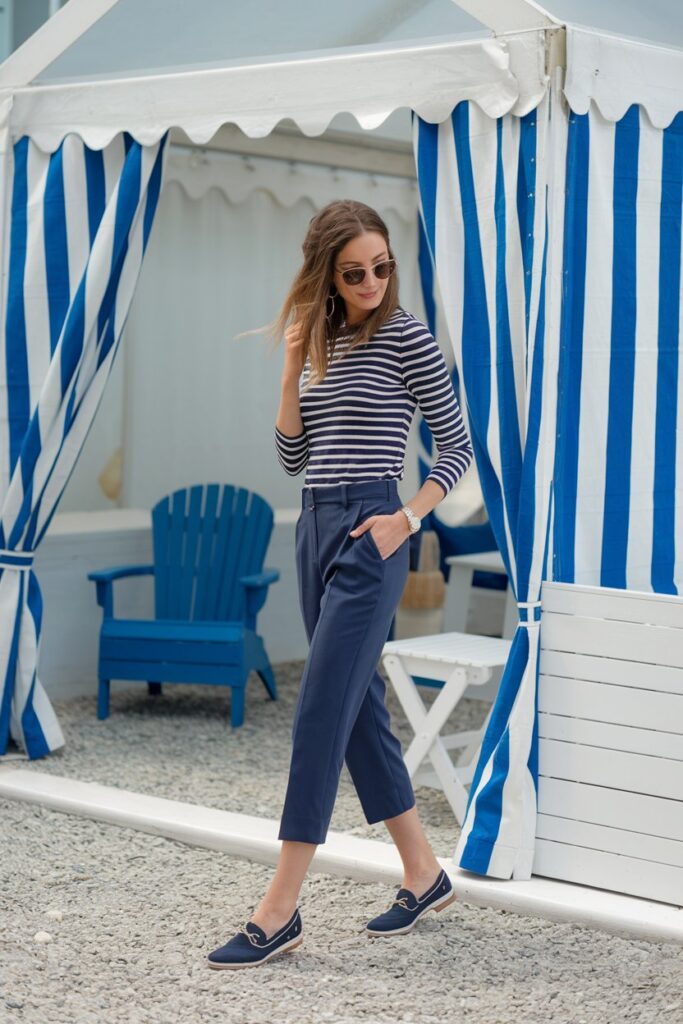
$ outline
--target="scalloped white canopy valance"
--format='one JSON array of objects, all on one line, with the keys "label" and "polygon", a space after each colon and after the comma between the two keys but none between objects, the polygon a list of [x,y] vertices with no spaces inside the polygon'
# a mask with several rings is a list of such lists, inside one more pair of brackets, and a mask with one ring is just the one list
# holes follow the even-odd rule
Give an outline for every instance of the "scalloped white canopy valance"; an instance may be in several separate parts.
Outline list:
[{"label": "scalloped white canopy valance", "polygon": [[620,120],[632,104],[639,104],[645,109],[652,124],[658,128],[666,128],[683,108],[683,50],[654,45],[567,25],[567,72],[564,91],[570,106],[576,113],[586,113],[592,101],[596,104],[604,118],[611,121]]},{"label": "scalloped white canopy valance", "polygon": [[[0,117],[14,139],[28,134],[41,149],[53,152],[69,132],[79,134],[90,148],[101,149],[123,130],[145,145],[155,142],[171,127],[180,127],[194,143],[206,144],[223,124],[235,124],[250,138],[266,137],[282,120],[291,119],[307,137],[321,135],[336,115],[343,112],[353,115],[363,129],[378,128],[395,109],[409,108],[433,124],[447,118],[456,104],[465,99],[476,102],[489,117],[526,113],[536,107],[547,90],[545,30],[535,30],[497,37],[481,37],[389,47],[363,47],[268,61],[174,70],[162,73],[104,78],[95,76],[0,90]],[[634,102],[642,105],[655,127],[666,127],[683,108],[683,51],[568,25],[565,93],[571,108],[584,113],[594,101],[606,119],[618,120]]]},{"label": "scalloped white canopy valance", "polygon": [[323,133],[336,114],[349,111],[366,130],[378,127],[395,110],[407,106],[432,123],[443,120],[460,100],[473,100],[492,118],[510,111],[522,114],[537,106],[548,85],[543,68],[542,32],[529,32],[503,39],[479,38],[424,45],[355,50],[321,56],[233,66],[203,68],[135,77],[95,78],[44,85],[31,85],[3,94],[11,104],[9,128],[12,138],[28,135],[45,151],[54,151],[68,132],[78,133],[90,148],[104,148],[119,132],[126,131],[143,144],[155,143],[170,127],[180,127],[194,143],[206,143],[224,123],[235,123],[248,137],[266,137],[281,120],[290,117],[307,137]]}]

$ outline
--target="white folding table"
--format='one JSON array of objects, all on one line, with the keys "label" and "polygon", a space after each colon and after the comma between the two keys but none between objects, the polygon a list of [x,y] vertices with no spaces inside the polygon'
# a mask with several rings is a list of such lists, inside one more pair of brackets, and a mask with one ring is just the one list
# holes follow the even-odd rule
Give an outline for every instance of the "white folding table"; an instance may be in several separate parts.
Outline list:
[{"label": "white folding table", "polygon": [[[479,729],[441,736],[441,731],[468,686],[481,686],[489,680],[496,669],[502,669],[507,660],[511,645],[511,640],[458,632],[451,632],[390,641],[384,644],[382,662],[415,735],[403,757],[411,778],[414,782],[443,789],[459,823],[463,823],[468,796],[465,786],[472,781],[477,756],[490,714]],[[444,682],[429,709],[424,703],[413,676],[419,676]],[[457,764],[452,761],[448,751],[464,748]],[[432,763],[433,771],[422,764],[427,759]]]}]

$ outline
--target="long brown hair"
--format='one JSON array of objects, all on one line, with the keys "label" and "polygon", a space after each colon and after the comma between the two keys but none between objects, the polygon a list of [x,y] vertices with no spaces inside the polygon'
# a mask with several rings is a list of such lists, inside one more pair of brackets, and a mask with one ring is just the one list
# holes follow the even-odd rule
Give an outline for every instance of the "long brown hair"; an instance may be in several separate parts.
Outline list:
[{"label": "long brown hair", "polygon": [[[325,377],[329,363],[327,339],[333,352],[345,314],[345,303],[339,292],[333,297],[333,271],[338,254],[348,242],[363,233],[372,231],[381,234],[385,241],[389,258],[394,258],[385,221],[374,209],[359,201],[345,199],[330,202],[311,218],[302,246],[304,261],[291,286],[272,328],[274,336],[282,336],[290,319],[301,323],[304,342],[303,357],[310,356],[311,373],[306,387]],[[343,335],[349,338],[349,349],[369,340],[394,311],[398,304],[398,275],[396,271],[389,278],[381,304],[357,325],[345,325]]]}]

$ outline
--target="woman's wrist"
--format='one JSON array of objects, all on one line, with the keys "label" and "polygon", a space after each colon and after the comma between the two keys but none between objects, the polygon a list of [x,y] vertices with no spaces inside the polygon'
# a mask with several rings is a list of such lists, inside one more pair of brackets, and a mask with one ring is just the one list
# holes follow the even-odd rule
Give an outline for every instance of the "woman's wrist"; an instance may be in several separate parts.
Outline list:
[{"label": "woman's wrist", "polygon": [[411,534],[410,527],[406,514],[400,509],[394,513],[394,517],[398,517],[398,521],[402,523],[402,527],[405,535],[408,536]]},{"label": "woman's wrist", "polygon": [[445,496],[444,488],[438,483],[432,479],[427,479],[417,493],[404,504],[409,505],[418,518],[423,519],[430,514],[433,509],[442,501]]}]

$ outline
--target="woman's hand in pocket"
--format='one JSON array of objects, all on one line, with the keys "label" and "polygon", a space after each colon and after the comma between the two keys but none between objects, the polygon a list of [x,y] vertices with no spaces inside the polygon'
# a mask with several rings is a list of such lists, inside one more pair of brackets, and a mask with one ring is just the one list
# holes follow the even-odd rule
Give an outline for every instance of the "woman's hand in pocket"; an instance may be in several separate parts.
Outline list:
[{"label": "woman's hand in pocket", "polygon": [[410,531],[407,517],[400,509],[393,513],[384,515],[375,515],[371,516],[349,532],[352,537],[359,537],[367,530],[371,530],[373,540],[382,558],[386,559],[393,554],[409,535]]}]

